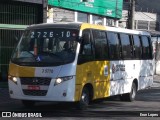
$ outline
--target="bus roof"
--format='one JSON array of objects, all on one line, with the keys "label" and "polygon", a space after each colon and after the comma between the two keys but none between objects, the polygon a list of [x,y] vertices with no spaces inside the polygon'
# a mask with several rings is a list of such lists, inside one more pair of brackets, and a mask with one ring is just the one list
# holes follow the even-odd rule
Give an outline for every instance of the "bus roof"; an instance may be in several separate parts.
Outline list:
[{"label": "bus roof", "polygon": [[81,29],[82,28],[88,28],[86,27],[82,27],[83,26],[88,26],[89,27],[90,25],[90,28],[94,29],[98,29],[103,30],[116,32],[121,33],[136,34],[142,35],[146,35],[150,36],[150,33],[146,31],[134,30],[128,29],[117,27],[112,27],[99,25],[86,23],[84,23],[81,25]]},{"label": "bus roof", "polygon": [[149,35],[150,37],[150,33],[146,31],[142,31],[136,30],[127,29],[116,27],[112,27],[99,25],[86,23],[78,22],[61,22],[59,23],[46,23],[31,25],[28,27],[26,28],[29,29],[37,29],[52,28],[61,28],[76,29],[82,29],[82,30],[86,28],[89,28],[103,30],[116,32],[123,33],[134,34],[145,35]]},{"label": "bus roof", "polygon": [[31,25],[28,27],[26,28],[29,29],[38,29],[51,28],[67,28],[74,29],[72,28],[76,29],[79,29],[81,25],[81,23],[77,23],[73,22],[75,23],[69,22],[62,22],[58,23],[49,23],[35,24]]},{"label": "bus roof", "polygon": [[150,36],[150,33],[146,31],[135,30],[127,29],[116,27],[107,27],[105,28],[109,31],[113,31],[123,33],[133,34],[146,35]]}]

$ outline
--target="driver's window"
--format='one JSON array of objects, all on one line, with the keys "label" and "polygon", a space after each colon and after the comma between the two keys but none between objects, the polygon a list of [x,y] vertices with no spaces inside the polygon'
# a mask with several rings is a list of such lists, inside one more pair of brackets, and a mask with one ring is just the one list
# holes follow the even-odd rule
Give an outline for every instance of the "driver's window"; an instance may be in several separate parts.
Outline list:
[{"label": "driver's window", "polygon": [[[80,54],[85,55],[91,55],[92,53],[91,39],[90,41],[89,39],[87,43],[85,40],[86,39],[82,39],[80,51]],[[91,37],[90,30],[84,30],[82,36],[88,35],[87,34]]]},{"label": "driver's window", "polygon": [[93,56],[92,48],[91,35],[90,30],[87,29],[83,31],[82,34],[82,38],[80,50],[78,61],[79,64],[83,63],[88,62],[94,59],[94,54]]}]

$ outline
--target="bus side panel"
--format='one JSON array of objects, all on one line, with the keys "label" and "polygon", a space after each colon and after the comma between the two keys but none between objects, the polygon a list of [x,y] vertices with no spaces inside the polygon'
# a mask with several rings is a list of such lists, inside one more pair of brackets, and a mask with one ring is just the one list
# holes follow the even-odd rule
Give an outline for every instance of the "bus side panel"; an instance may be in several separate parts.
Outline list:
[{"label": "bus side panel", "polygon": [[126,65],[125,61],[111,61],[111,66],[110,70],[111,74],[110,85],[111,83],[110,94],[111,96],[119,94],[125,93],[129,91],[130,91],[130,86],[131,86],[128,81],[131,81],[129,80],[130,76],[128,76],[128,73],[126,69],[127,68]]},{"label": "bus side panel", "polygon": [[114,95],[122,94],[127,93],[129,93],[131,90],[132,83],[135,78],[138,81],[139,76],[140,72],[140,60],[120,60],[118,61],[111,61],[111,70],[110,68],[111,74],[111,78],[110,82],[111,86],[110,93],[111,96]]},{"label": "bus side panel", "polygon": [[120,94],[129,93],[131,90],[132,84],[134,79],[135,80],[136,80],[138,84],[137,85],[137,90],[143,89],[147,87],[151,86],[151,85],[153,81],[153,69],[152,60],[122,60],[120,61],[111,61],[111,66],[110,71],[111,75],[110,84],[111,84],[110,91],[110,95],[116,95]]},{"label": "bus side panel", "polygon": [[[76,76],[76,91],[77,91],[75,96],[75,100],[78,101],[79,101],[82,90],[84,86],[88,83],[92,85],[93,89],[93,99],[101,98],[110,96],[109,95],[110,83],[109,84],[110,75],[109,70],[110,66],[108,61],[91,61],[93,62],[89,62],[79,65],[77,65]],[[81,92],[78,92],[79,91]]]},{"label": "bus side panel", "polygon": [[140,67],[141,65],[140,69],[139,82],[139,89],[143,89],[152,85],[153,81],[153,73],[154,75],[153,70],[153,61],[151,60],[141,60]]}]

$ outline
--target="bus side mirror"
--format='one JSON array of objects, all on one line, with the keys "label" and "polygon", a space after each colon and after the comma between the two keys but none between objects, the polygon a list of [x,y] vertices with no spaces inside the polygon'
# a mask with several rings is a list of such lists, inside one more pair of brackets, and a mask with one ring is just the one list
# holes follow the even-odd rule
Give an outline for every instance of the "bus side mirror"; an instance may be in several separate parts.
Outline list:
[{"label": "bus side mirror", "polygon": [[83,39],[83,43],[84,45],[89,44],[90,44],[90,40],[91,38],[90,34],[84,34],[82,38]]}]

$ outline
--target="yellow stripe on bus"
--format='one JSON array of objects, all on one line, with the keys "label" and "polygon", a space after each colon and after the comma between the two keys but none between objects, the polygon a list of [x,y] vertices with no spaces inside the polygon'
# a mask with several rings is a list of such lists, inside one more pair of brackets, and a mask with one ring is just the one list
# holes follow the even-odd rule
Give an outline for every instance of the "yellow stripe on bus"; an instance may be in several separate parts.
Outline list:
[{"label": "yellow stripe on bus", "polygon": [[24,66],[22,67],[18,65],[16,65],[12,63],[9,65],[9,73],[11,76],[20,77],[34,77],[35,75],[34,76],[35,72],[35,68],[34,67],[30,67]]},{"label": "yellow stripe on bus", "polygon": [[97,25],[93,25],[95,24],[91,25],[93,24],[83,23],[81,26],[80,30],[89,29],[89,28],[101,30],[106,30],[106,27],[105,26]]}]

